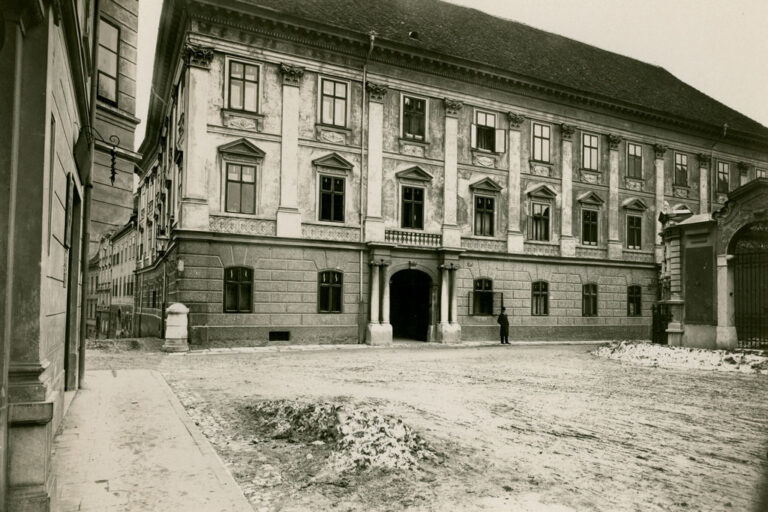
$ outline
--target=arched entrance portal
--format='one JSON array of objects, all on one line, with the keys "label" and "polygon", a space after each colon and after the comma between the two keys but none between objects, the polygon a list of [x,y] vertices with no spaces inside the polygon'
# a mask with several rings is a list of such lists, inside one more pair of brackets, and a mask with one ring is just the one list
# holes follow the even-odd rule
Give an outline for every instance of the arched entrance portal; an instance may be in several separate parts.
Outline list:
[{"label": "arched entrance portal", "polygon": [[421,271],[413,269],[397,271],[390,279],[390,312],[393,338],[403,338],[427,341],[428,337],[430,313],[430,300],[431,280],[428,274]]},{"label": "arched entrance portal", "polygon": [[740,348],[768,348],[768,221],[750,223],[738,231],[729,244],[728,253],[734,255],[732,263],[733,271],[733,288],[736,332]]}]

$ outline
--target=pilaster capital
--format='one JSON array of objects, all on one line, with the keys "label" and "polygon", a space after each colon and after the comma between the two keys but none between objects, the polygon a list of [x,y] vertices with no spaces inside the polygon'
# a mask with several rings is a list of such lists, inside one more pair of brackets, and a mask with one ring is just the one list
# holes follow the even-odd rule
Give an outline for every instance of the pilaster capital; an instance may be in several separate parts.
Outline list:
[{"label": "pilaster capital", "polygon": [[750,166],[750,164],[746,162],[742,161],[739,161],[737,164],[737,169],[741,171],[744,171],[749,170]]},{"label": "pilaster capital", "polygon": [[609,146],[610,150],[618,150],[619,145],[622,141],[623,139],[624,138],[619,135],[612,134],[608,134],[608,138]]},{"label": "pilaster capital", "polygon": [[560,124],[562,138],[564,141],[568,141],[572,140],[572,137],[575,132],[576,128],[575,126],[564,123]]},{"label": "pilaster capital", "polygon": [[371,267],[386,267],[390,265],[391,261],[386,260],[382,258],[378,260],[372,259],[368,262]]},{"label": "pilaster capital", "polygon": [[669,148],[668,146],[660,143],[657,143],[653,145],[653,146],[655,154],[655,158],[658,159],[663,159],[666,152]]},{"label": "pilaster capital", "polygon": [[452,117],[457,117],[463,106],[463,103],[457,100],[450,99],[448,98],[444,98],[444,106],[446,111],[446,115]]},{"label": "pilaster capital", "polygon": [[515,128],[515,129],[519,128],[526,118],[522,115],[510,111],[507,114],[508,121],[511,128]]},{"label": "pilaster capital", "polygon": [[375,102],[383,102],[384,99],[388,91],[388,87],[383,85],[367,81],[365,85],[366,90],[368,94],[369,100]]},{"label": "pilaster capital", "polygon": [[445,263],[440,265],[437,267],[441,270],[451,271],[455,271],[459,269],[459,265],[456,263]]},{"label": "pilaster capital", "polygon": [[182,58],[187,65],[203,69],[210,69],[210,64],[213,58],[214,50],[212,47],[208,47],[185,43],[182,52]]},{"label": "pilaster capital", "polygon": [[700,168],[708,168],[710,165],[711,161],[711,157],[712,156],[701,153],[700,152],[697,156]]},{"label": "pilaster capital", "polygon": [[305,71],[302,67],[285,64],[280,64],[280,70],[282,77],[282,81],[283,85],[297,86],[298,87],[303,76]]}]

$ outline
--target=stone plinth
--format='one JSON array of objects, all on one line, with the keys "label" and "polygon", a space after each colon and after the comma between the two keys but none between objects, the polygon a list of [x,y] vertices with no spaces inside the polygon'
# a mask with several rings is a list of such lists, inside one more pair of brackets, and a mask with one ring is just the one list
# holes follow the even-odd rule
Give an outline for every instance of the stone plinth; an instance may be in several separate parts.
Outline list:
[{"label": "stone plinth", "polygon": [[167,352],[182,352],[189,351],[188,340],[188,317],[189,309],[181,303],[173,303],[166,310],[166,319],[165,340],[162,349]]}]

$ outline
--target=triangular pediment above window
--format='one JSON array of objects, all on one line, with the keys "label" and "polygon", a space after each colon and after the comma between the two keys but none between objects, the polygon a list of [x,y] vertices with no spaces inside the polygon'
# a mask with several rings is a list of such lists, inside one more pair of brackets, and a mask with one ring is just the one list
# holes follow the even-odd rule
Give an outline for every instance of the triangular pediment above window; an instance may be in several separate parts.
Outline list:
[{"label": "triangular pediment above window", "polygon": [[223,155],[240,158],[263,159],[266,153],[245,138],[241,138],[232,142],[219,146],[218,151]]},{"label": "triangular pediment above window", "polygon": [[329,168],[346,171],[353,169],[354,165],[350,162],[335,152],[313,160],[313,166],[320,167]]},{"label": "triangular pediment above window", "polygon": [[500,186],[490,178],[485,178],[468,186],[472,191],[479,192],[486,192],[493,193],[500,192],[503,188]]},{"label": "triangular pediment above window", "polygon": [[536,185],[529,188],[526,193],[529,197],[543,199],[552,199],[556,198],[557,194],[552,188],[544,184]]},{"label": "triangular pediment above window", "polygon": [[395,176],[399,179],[403,179],[419,181],[431,181],[434,177],[419,166],[415,166],[399,172]]},{"label": "triangular pediment above window", "polygon": [[597,194],[595,192],[589,191],[577,197],[577,201],[583,205],[594,206],[601,206],[604,204],[604,200]]},{"label": "triangular pediment above window", "polygon": [[691,214],[693,213],[689,207],[685,204],[679,203],[681,204],[677,204],[672,207],[672,212],[670,213],[677,214]]},{"label": "triangular pediment above window", "polygon": [[648,207],[642,200],[635,198],[631,198],[624,201],[623,200],[622,207],[625,209],[639,211],[644,211],[648,209]]}]

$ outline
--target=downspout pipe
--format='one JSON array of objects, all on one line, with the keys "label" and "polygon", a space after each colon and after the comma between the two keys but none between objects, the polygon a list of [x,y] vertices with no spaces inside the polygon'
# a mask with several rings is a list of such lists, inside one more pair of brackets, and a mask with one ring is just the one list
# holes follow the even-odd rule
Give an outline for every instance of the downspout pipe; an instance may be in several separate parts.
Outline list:
[{"label": "downspout pipe", "polygon": [[[361,153],[361,172],[359,192],[359,200],[360,208],[359,212],[360,234],[360,243],[363,244],[364,240],[364,227],[365,209],[364,180],[367,175],[366,142],[366,137],[367,133],[366,126],[366,99],[367,67],[374,48],[376,32],[372,30],[369,33],[369,48],[365,58],[362,73],[361,114],[361,139],[360,143]],[[364,300],[363,277],[363,271],[364,249],[361,247],[359,255],[359,302],[361,306]]]}]

